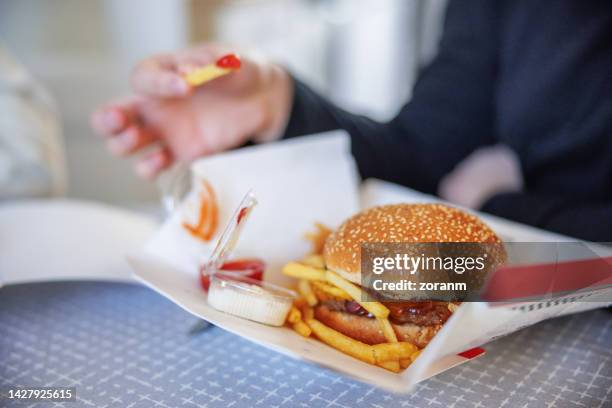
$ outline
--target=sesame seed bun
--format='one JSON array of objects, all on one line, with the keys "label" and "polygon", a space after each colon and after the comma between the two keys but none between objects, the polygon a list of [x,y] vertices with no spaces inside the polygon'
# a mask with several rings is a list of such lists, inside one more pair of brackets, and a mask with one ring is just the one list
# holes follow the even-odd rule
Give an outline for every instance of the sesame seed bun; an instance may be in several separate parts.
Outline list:
[{"label": "sesame seed bun", "polygon": [[[327,238],[323,251],[326,267],[348,280],[358,284],[361,284],[361,245],[365,243],[421,243],[452,242],[501,243],[500,239],[491,228],[475,216],[461,210],[446,205],[445,204],[406,204],[388,205],[371,208],[359,213],[345,221],[340,227]],[[504,263],[506,256],[503,248],[495,254],[497,263]]]}]

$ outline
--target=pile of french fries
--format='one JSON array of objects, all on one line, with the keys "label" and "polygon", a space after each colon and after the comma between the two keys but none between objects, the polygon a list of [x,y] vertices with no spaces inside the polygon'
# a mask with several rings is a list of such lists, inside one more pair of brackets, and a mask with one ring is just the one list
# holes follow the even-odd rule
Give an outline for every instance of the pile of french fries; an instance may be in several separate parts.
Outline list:
[{"label": "pile of french fries", "polygon": [[[284,274],[298,279],[298,290],[301,296],[297,300],[288,315],[287,322],[296,332],[305,337],[315,336],[320,340],[346,354],[368,363],[373,364],[394,372],[398,372],[407,367],[417,358],[421,351],[414,344],[399,341],[388,319],[389,309],[379,302],[373,301],[366,302],[360,287],[346,280],[332,271],[325,269],[325,265],[322,255],[314,254],[306,257],[299,262],[289,262],[283,269]],[[321,299],[354,300],[376,318],[387,341],[386,343],[371,345],[359,341],[345,335],[323,324],[314,317],[314,308]]]}]

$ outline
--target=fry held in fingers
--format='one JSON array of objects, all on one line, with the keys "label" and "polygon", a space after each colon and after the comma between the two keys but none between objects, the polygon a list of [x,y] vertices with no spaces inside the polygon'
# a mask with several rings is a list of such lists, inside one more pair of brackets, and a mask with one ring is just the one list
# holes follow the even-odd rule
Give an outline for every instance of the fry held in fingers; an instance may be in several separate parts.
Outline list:
[{"label": "fry held in fingers", "polygon": [[211,63],[199,68],[192,70],[184,75],[184,79],[189,85],[194,87],[202,85],[210,81],[238,70],[241,66],[240,58],[234,54],[228,54],[218,59],[215,63]]}]

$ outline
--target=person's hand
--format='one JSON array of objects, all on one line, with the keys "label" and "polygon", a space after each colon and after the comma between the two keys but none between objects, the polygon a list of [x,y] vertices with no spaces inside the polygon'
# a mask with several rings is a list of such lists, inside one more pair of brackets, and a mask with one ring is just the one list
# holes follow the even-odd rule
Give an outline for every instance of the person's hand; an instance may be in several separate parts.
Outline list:
[{"label": "person's hand", "polygon": [[497,145],[478,149],[457,165],[455,169],[443,178],[438,189],[438,195],[442,198],[456,204],[469,208],[478,209],[490,198],[499,193],[522,191],[523,185],[523,178],[519,159],[515,152],[505,145]]},{"label": "person's hand", "polygon": [[232,51],[215,45],[205,45],[200,47],[171,54],[155,56],[144,60],[137,65],[131,76],[131,84],[135,95],[125,100],[108,104],[97,109],[92,116],[92,127],[99,133],[107,137],[107,147],[114,155],[121,156],[139,155],[136,165],[136,172],[143,177],[152,178],[175,161],[187,161],[242,145],[249,140],[261,142],[271,140],[279,136],[285,125],[291,109],[292,83],[288,73],[279,66],[241,55],[242,67],[237,71],[216,79],[196,88],[190,87],[183,78],[182,74],[215,61],[220,57]]}]

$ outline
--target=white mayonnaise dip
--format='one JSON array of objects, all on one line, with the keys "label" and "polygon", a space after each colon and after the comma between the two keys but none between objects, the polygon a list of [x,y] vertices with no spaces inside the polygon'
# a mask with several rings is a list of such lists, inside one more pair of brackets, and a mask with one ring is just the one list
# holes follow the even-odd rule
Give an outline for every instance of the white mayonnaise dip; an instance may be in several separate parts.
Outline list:
[{"label": "white mayonnaise dip", "polygon": [[217,310],[250,320],[273,326],[282,326],[293,302],[293,297],[288,295],[281,294],[277,294],[258,285],[249,283],[225,280],[213,278],[211,284],[208,295],[208,304]]}]

